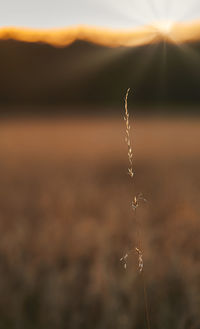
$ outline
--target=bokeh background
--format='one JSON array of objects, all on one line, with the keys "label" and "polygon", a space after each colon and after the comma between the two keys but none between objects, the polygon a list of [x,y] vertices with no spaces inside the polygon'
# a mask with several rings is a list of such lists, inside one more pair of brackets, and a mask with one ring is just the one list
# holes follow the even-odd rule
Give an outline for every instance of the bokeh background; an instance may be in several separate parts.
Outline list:
[{"label": "bokeh background", "polygon": [[[200,94],[200,42],[178,45],[168,44],[166,40],[159,43],[137,47],[108,48],[78,40],[67,47],[58,48],[42,43],[25,43],[9,39],[0,41],[0,235],[0,329],[7,329],[111,329],[135,329],[146,328],[145,319],[142,280],[138,270],[137,255],[134,251],[129,254],[126,271],[119,259],[135,247],[137,226],[140,222],[145,274],[152,329],[200,329],[200,248],[199,242],[200,226],[199,192],[200,188],[200,123],[199,116]],[[131,120],[135,176],[132,186],[127,173],[127,149],[125,145],[124,96],[130,86],[129,105]],[[130,206],[131,200],[141,191],[148,201],[141,204],[137,212],[137,221]]]}]

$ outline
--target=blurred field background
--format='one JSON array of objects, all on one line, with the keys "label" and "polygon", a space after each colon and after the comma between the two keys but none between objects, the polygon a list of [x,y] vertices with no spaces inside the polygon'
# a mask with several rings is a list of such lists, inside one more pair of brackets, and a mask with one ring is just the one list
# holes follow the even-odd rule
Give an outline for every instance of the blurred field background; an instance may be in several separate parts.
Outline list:
[{"label": "blurred field background", "polygon": [[0,173],[0,228],[1,232],[0,249],[0,289],[1,293],[0,306],[0,328],[145,328],[142,289],[137,267],[137,254],[130,255],[126,272],[119,260],[126,251],[134,246],[135,224],[130,205],[131,197],[142,191],[148,201],[138,212],[142,227],[145,268],[153,328],[200,328],[199,310],[200,304],[199,190],[200,174],[199,170],[200,160],[199,142],[200,138],[200,121],[185,119],[136,119],[132,124],[136,175],[134,188],[130,186],[126,170],[127,165],[126,148],[124,141],[124,122],[119,118],[67,118],[62,119],[3,120],[0,126],[0,150],[1,154]]},{"label": "blurred field background", "polygon": [[[147,48],[138,48],[130,50],[101,49],[93,45],[80,45],[76,43],[68,48],[58,49],[45,45],[25,44],[10,40],[1,42],[1,74],[0,174],[0,329],[123,329],[146,328],[145,322],[142,283],[138,271],[137,256],[134,252],[129,256],[126,272],[119,259],[135,245],[136,224],[130,205],[131,199],[141,191],[147,200],[139,209],[138,216],[142,229],[146,281],[150,308],[151,327],[155,329],[200,329],[200,247],[199,243],[200,223],[199,193],[200,189],[200,131],[198,79],[199,57],[195,57],[196,68],[193,61],[180,62],[174,50],[168,52],[169,63],[163,71],[157,60],[164,58],[160,49],[145,73],[141,70],[149,53]],[[127,87],[131,87],[130,105],[135,175],[132,187],[127,174],[127,148],[124,140],[125,132],[123,117],[123,97]],[[110,59],[106,66],[101,60],[105,54]],[[137,62],[144,55],[139,68]],[[121,59],[113,62],[115,55]],[[165,79],[164,70],[169,79]]]}]

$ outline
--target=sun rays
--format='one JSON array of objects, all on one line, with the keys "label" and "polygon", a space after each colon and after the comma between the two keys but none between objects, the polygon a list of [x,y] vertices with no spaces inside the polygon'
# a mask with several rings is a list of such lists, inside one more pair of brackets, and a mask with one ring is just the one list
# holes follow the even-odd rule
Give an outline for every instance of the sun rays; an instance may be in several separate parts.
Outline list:
[{"label": "sun rays", "polygon": [[[146,26],[123,30],[107,29],[88,26],[77,26],[64,29],[32,29],[11,27],[7,28],[0,28],[0,40],[7,40],[11,39],[24,42],[39,43],[45,43],[57,47],[64,47],[69,45],[76,41],[85,41],[90,43],[91,50],[82,52],[80,61],[80,55],[78,52],[73,58],[74,65],[69,64],[65,57],[56,67],[57,75],[61,74],[64,69],[68,74],[67,79],[63,74],[63,81],[70,81],[70,85],[81,84],[87,75],[87,79],[92,80],[97,75],[109,66],[110,70],[113,75],[118,70],[117,63],[121,58],[124,63],[124,72],[129,72],[126,77],[127,83],[138,93],[142,90],[146,82],[146,78],[149,74],[155,77],[155,84],[157,85],[158,99],[167,97],[168,87],[166,78],[169,73],[171,62],[171,49],[177,48],[180,54],[180,61],[184,63],[186,69],[188,64],[193,61],[194,65],[188,69],[196,71],[195,64],[200,58],[199,52],[193,47],[193,43],[200,40],[200,20],[187,23],[178,23],[168,20],[163,20]],[[139,52],[142,46],[147,46],[144,51]],[[137,56],[131,56],[138,52],[142,55]],[[94,48],[92,44],[103,46]],[[157,68],[152,74],[152,67]],[[189,59],[189,62],[184,58]]]}]

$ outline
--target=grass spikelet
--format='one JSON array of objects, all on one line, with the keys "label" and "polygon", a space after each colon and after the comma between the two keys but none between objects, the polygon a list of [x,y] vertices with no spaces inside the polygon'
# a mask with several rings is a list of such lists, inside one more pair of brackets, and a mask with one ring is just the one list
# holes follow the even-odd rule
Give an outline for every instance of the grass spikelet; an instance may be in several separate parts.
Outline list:
[{"label": "grass spikelet", "polygon": [[128,173],[131,178],[133,178],[134,174],[133,167],[133,153],[131,143],[130,135],[130,131],[131,129],[129,119],[128,104],[128,97],[130,89],[131,88],[129,88],[126,93],[125,100],[125,114],[124,118],[126,126],[126,132],[125,141],[127,145],[128,149],[128,156],[129,164]]}]

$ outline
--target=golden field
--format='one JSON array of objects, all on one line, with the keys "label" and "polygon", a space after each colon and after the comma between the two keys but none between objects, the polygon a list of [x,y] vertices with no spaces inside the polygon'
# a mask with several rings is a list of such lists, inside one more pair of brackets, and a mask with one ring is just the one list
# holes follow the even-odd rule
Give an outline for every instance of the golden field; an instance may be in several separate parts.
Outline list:
[{"label": "golden field", "polygon": [[130,205],[132,198],[141,191],[147,200],[137,211],[137,219],[141,224],[145,274],[150,308],[151,327],[155,329],[200,329],[200,323],[200,180],[200,119],[194,118],[154,119],[136,119],[131,123],[135,174],[134,184],[131,185],[127,173],[127,148],[124,139],[124,125],[123,118],[99,118],[84,118],[2,120],[0,124],[0,273],[0,329],[16,328],[55,329],[139,329],[145,328],[144,306],[141,280],[137,265],[137,254],[133,252],[129,256],[126,271],[119,260],[127,251],[135,247],[136,220]]}]

